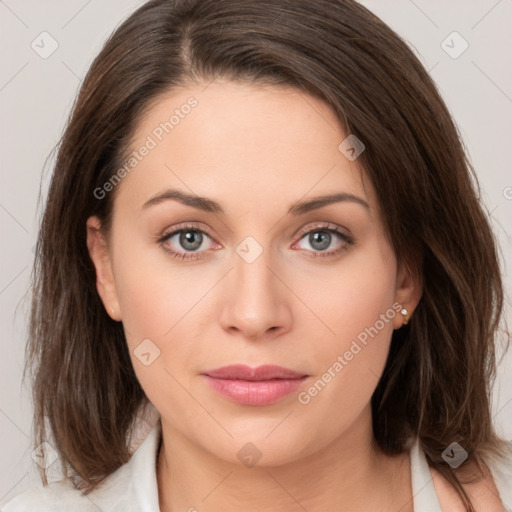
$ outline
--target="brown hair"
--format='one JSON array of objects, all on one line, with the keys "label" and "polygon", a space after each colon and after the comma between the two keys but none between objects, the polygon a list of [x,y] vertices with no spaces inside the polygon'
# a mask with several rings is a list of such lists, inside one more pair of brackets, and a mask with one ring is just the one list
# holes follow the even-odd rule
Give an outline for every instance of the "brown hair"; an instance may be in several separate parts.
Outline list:
[{"label": "brown hair", "polygon": [[108,233],[115,193],[98,200],[93,191],[107,182],[122,165],[141,114],[162,94],[195,81],[205,82],[218,77],[261,84],[288,85],[322,99],[335,110],[347,134],[354,133],[367,147],[358,159],[376,189],[387,231],[397,258],[417,264],[425,291],[409,325],[393,333],[388,361],[372,399],[374,438],[387,454],[403,453],[411,436],[418,435],[430,465],[438,469],[456,488],[469,510],[474,510],[457,474],[442,458],[442,451],[455,440],[469,453],[468,461],[482,462],[489,454],[499,455],[504,445],[493,429],[489,396],[496,369],[495,340],[502,312],[503,292],[495,240],[479,199],[478,184],[449,112],[427,72],[401,38],[366,8],[351,0],[152,0],[138,9],[113,33],[91,66],[81,88],[59,148],[36,250],[27,367],[33,370],[36,446],[51,432],[65,471],[83,478],[89,491],[130,458],[128,439],[136,413],[147,400],[134,373],[121,323],[110,320],[95,288],[95,272],[86,246],[86,219],[97,214]]}]

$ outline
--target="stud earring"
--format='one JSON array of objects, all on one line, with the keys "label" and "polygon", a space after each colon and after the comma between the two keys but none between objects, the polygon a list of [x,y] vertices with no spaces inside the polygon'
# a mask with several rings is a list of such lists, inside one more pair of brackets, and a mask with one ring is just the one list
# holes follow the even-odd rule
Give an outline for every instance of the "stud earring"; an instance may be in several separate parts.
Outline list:
[{"label": "stud earring", "polygon": [[408,310],[404,308],[403,307],[400,311],[404,319],[403,325],[407,325],[409,321],[409,317]]}]

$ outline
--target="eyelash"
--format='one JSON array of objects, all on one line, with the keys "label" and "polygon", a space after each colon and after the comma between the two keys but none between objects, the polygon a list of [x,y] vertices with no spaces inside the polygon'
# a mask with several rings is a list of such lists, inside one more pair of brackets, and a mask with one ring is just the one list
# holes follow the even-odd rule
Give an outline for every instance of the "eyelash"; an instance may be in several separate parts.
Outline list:
[{"label": "eyelash", "polygon": [[[317,254],[311,258],[326,257],[334,257],[342,253],[349,247],[355,244],[355,238],[344,233],[334,224],[324,223],[323,225],[312,228],[300,234],[299,240],[312,233],[319,232],[328,232],[339,236],[345,244],[336,250],[326,251],[311,251]],[[157,241],[167,253],[172,257],[181,260],[199,260],[206,256],[199,255],[207,251],[180,252],[170,249],[164,244],[175,235],[183,232],[192,231],[202,233],[211,238],[207,233],[196,225],[192,224],[188,224],[175,229],[169,233],[164,233]]]}]

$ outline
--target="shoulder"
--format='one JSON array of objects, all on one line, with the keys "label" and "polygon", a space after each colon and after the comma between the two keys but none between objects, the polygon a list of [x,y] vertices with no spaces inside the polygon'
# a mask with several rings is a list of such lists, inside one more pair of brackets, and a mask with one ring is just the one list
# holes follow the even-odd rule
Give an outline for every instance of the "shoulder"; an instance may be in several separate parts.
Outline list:
[{"label": "shoulder", "polygon": [[45,486],[31,488],[23,492],[11,500],[0,508],[0,512],[48,512],[62,509],[70,512],[77,511],[86,511],[90,509],[83,506],[87,504],[87,498],[75,487],[70,479],[64,479],[57,482],[53,482]]},{"label": "shoulder", "polygon": [[[512,479],[512,444],[511,449],[500,459],[489,459],[483,467],[483,476],[476,482],[463,484],[463,487],[471,499],[476,512],[497,512],[512,511],[512,492],[510,486]],[[440,472],[434,468],[430,467],[435,489],[443,512],[447,511],[454,512],[467,512],[461,498],[453,487]],[[477,471],[477,467],[474,463],[470,470]]]},{"label": "shoulder", "polygon": [[135,501],[131,491],[130,482],[125,471],[112,475],[90,493],[86,494],[74,485],[71,479],[64,479],[57,482],[53,482],[45,486],[28,489],[0,507],[0,512],[54,512],[58,510],[69,512],[114,512],[127,512],[133,510]]},{"label": "shoulder", "polygon": [[140,499],[144,502],[147,510],[158,510],[158,494],[156,474],[156,456],[158,448],[160,429],[160,423],[146,435],[128,461],[98,484],[90,493],[86,494],[75,485],[72,478],[66,478],[42,487],[36,487],[23,492],[4,505],[0,507],[0,512],[53,512],[57,511],[74,512],[128,512],[141,510]]},{"label": "shoulder", "polygon": [[33,487],[23,492],[1,507],[0,512],[53,512],[59,510],[70,512],[112,512],[120,510],[130,511],[134,509],[126,505],[132,501],[131,488],[131,468],[129,463],[122,466],[116,471],[108,476],[90,492],[86,494],[84,490],[75,484],[72,478],[64,478],[58,481],[52,482],[45,486]]}]

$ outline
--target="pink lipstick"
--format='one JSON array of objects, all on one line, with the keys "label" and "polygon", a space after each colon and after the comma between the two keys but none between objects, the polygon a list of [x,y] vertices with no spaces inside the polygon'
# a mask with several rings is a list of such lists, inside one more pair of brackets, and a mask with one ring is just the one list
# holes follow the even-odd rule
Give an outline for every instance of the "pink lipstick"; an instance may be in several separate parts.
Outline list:
[{"label": "pink lipstick", "polygon": [[254,368],[244,365],[231,365],[207,371],[202,374],[213,389],[222,395],[235,402],[245,405],[267,405],[275,402],[299,388],[308,376],[283,367],[272,365],[264,365]]}]

